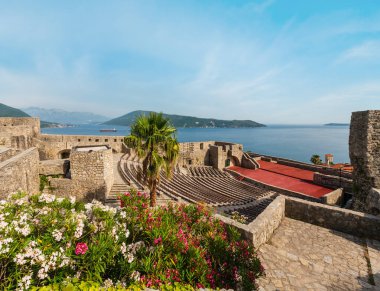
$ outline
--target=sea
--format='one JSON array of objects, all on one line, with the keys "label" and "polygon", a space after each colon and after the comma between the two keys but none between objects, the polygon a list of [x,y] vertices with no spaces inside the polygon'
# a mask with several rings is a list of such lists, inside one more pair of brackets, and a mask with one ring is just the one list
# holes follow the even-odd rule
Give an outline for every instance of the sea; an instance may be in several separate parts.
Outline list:
[{"label": "sea", "polygon": [[[211,141],[221,141],[239,143],[243,145],[244,151],[248,151],[306,162],[310,162],[311,155],[319,154],[323,160],[325,154],[329,153],[334,155],[334,163],[344,163],[349,162],[348,142],[349,134],[349,126],[301,125],[269,125],[265,127],[253,128],[178,128],[177,137],[180,142]],[[60,128],[43,128],[41,133],[52,134],[75,135],[116,135],[121,136],[129,134],[131,128],[123,126],[91,125],[86,124]],[[100,132],[99,129],[108,129],[115,128],[118,132]]]}]

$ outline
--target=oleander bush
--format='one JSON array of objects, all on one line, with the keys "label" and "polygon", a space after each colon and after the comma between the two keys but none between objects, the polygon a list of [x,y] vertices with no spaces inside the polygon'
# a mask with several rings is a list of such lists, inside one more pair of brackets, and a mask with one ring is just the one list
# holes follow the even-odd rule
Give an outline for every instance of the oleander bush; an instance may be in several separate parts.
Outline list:
[{"label": "oleander bush", "polygon": [[[126,287],[135,290],[147,287],[165,290],[190,290],[194,288],[234,288],[238,286],[244,290],[255,289],[255,279],[264,273],[262,267],[251,245],[242,239],[236,230],[215,219],[209,209],[201,205],[176,205],[170,204],[164,207],[148,208],[149,200],[146,194],[133,190],[120,196],[121,209],[110,208],[97,201],[86,204],[77,201],[73,198],[58,198],[50,194],[28,195],[21,193],[10,195],[7,200],[0,201],[0,290],[14,289],[25,290],[36,287],[51,286],[75,286],[69,290],[87,290],[79,288],[86,285],[121,290]],[[60,288],[46,288],[41,290],[57,290]]]}]

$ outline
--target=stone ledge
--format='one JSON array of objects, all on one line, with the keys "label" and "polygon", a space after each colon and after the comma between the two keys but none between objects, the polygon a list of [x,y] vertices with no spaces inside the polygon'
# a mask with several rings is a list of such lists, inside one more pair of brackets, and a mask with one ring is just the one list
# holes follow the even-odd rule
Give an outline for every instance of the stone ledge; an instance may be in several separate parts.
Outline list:
[{"label": "stone ledge", "polygon": [[261,214],[253,221],[248,225],[240,223],[228,217],[219,214],[215,214],[215,217],[221,220],[225,223],[235,227],[240,231],[245,238],[252,242],[256,249],[267,242],[270,238],[275,229],[279,226],[285,214],[285,199],[283,196],[279,195],[275,200],[271,202]]},{"label": "stone ledge", "polygon": [[321,197],[321,198],[322,203],[329,205],[336,205],[340,203],[342,199],[343,193],[343,188],[339,188]]},{"label": "stone ledge", "polygon": [[375,216],[368,214],[351,210],[335,207],[291,197],[286,197],[285,208],[285,216],[291,218],[330,229],[350,234],[361,237],[364,237],[372,239],[380,240],[380,217]]}]

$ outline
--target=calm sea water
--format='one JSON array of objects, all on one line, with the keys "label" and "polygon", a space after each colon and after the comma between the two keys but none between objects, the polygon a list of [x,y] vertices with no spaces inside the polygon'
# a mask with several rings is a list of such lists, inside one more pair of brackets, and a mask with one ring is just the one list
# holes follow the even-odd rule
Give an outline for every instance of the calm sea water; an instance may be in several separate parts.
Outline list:
[{"label": "calm sea water", "polygon": [[[345,126],[295,125],[272,125],[262,128],[241,128],[237,129],[223,128],[180,128],[177,135],[180,142],[201,141],[215,140],[219,141],[234,142],[243,144],[245,150],[307,162],[313,154],[318,154],[322,157],[327,153],[332,153],[334,156],[334,162],[349,162],[348,145],[349,128]],[[42,133],[53,134],[78,135],[125,135],[129,134],[129,127],[117,126],[113,126],[119,131],[108,133],[100,132],[99,129],[106,128],[110,128],[110,126],[100,125],[80,125],[75,127],[61,128],[50,128],[42,129]]]}]

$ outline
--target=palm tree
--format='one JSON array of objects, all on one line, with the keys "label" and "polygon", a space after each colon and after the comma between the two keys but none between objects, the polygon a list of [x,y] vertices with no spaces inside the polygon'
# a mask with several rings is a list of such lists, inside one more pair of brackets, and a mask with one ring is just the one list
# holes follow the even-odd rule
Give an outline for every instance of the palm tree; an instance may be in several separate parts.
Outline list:
[{"label": "palm tree", "polygon": [[164,118],[162,113],[151,112],[148,116],[142,115],[137,118],[131,127],[131,132],[129,136],[125,137],[125,143],[130,147],[136,150],[137,154],[143,161],[143,178],[145,183],[147,183],[150,191],[150,206],[155,206],[156,202],[156,192],[160,179],[160,173],[162,169],[165,171],[167,177],[171,178],[174,166],[178,157],[179,149],[179,145],[175,136],[176,128],[172,126],[167,118]]},{"label": "palm tree", "polygon": [[316,154],[312,155],[312,156],[310,160],[313,164],[318,165],[322,164],[322,161],[319,155]]}]

